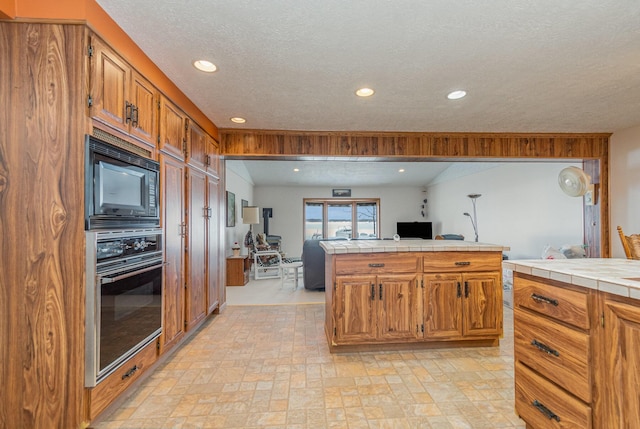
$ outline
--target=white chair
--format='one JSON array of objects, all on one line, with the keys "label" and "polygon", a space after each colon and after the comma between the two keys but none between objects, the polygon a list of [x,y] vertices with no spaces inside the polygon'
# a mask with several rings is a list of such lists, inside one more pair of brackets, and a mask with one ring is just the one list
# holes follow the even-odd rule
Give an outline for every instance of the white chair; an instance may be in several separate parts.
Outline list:
[{"label": "white chair", "polygon": [[281,287],[285,287],[284,286],[285,281],[289,280],[291,275],[294,285],[294,290],[297,290],[298,286],[298,280],[300,273],[301,268],[302,269],[303,265],[302,261],[295,261],[293,262],[283,262],[281,265],[281,273],[282,283]]},{"label": "white chair", "polygon": [[268,250],[266,251],[258,251],[254,252],[254,279],[258,279],[281,278],[281,271],[282,259],[280,254],[278,251]]}]

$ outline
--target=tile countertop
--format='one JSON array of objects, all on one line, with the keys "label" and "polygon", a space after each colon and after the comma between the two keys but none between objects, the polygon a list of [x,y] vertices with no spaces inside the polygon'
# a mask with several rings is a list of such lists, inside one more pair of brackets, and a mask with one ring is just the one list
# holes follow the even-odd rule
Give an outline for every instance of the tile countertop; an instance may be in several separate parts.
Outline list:
[{"label": "tile countertop", "polygon": [[472,242],[456,240],[402,240],[398,241],[390,240],[329,240],[327,241],[321,241],[320,244],[327,254],[368,253],[395,252],[427,252],[450,251],[506,251],[510,249],[509,247],[493,244]]},{"label": "tile countertop", "polygon": [[543,278],[547,278],[575,285],[598,290],[626,297],[640,299],[640,260],[634,260],[611,258],[586,258],[582,259],[513,260],[503,261],[503,268],[512,270],[516,272],[534,275]]}]

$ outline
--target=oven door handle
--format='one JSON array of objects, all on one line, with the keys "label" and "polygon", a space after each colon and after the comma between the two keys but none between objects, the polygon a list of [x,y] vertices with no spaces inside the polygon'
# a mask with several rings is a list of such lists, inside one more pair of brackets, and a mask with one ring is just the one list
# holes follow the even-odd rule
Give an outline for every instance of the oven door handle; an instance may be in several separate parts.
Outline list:
[{"label": "oven door handle", "polygon": [[116,282],[130,277],[150,271],[151,271],[165,266],[169,264],[165,262],[165,263],[158,264],[146,267],[139,270],[133,271],[128,273],[113,277],[105,277],[98,275],[98,280],[100,284],[104,284]]}]

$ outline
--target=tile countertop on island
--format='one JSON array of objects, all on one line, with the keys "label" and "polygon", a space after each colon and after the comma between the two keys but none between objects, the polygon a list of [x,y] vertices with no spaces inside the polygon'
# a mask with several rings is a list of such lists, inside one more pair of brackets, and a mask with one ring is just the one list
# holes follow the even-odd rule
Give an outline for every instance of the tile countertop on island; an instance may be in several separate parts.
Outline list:
[{"label": "tile countertop on island", "polygon": [[495,244],[471,242],[456,240],[402,240],[398,241],[390,240],[330,240],[326,241],[321,241],[320,244],[327,254],[378,253],[403,252],[433,252],[456,251],[509,251],[509,247]]},{"label": "tile countertop on island", "polygon": [[640,299],[640,260],[634,260],[611,258],[585,258],[581,259],[512,260],[503,262],[503,268],[517,272],[550,279],[630,298]]}]

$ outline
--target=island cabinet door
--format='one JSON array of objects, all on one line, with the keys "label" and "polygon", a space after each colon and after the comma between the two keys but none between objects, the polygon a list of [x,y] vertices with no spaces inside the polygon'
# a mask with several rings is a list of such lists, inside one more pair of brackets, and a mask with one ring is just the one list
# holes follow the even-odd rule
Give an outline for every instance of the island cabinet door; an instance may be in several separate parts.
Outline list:
[{"label": "island cabinet door", "polygon": [[424,332],[424,339],[437,338],[461,338],[463,333],[462,310],[462,276],[459,274],[425,274],[423,277],[423,308],[424,320],[420,330]]},{"label": "island cabinet door", "polygon": [[640,310],[637,300],[622,299],[608,295],[603,300],[603,308],[604,328],[600,337],[602,342],[603,358],[603,368],[597,368],[600,372],[600,381],[602,388],[602,397],[605,403],[604,412],[601,417],[601,427],[614,428],[637,428],[640,424]]},{"label": "island cabinet door", "polygon": [[502,308],[503,304],[502,293],[502,286],[500,273],[470,273],[468,274],[463,274],[463,332],[466,337],[473,336],[480,336],[502,334]]},{"label": "island cabinet door", "polygon": [[378,325],[378,339],[416,339],[416,334],[415,299],[418,279],[416,274],[399,274],[391,276],[377,276],[377,291],[378,309],[377,313]]},{"label": "island cabinet door", "polygon": [[358,343],[376,340],[376,315],[375,311],[377,303],[376,291],[376,276],[336,276],[336,294],[335,301],[337,318],[336,323],[336,343]]}]

